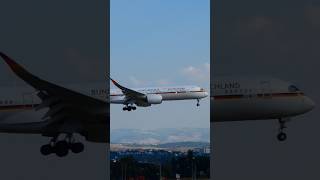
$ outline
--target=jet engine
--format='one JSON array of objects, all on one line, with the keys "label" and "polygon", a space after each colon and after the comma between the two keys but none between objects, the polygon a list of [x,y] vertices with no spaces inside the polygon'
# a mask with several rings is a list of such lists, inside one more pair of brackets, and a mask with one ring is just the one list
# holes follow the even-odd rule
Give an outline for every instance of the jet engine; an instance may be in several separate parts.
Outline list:
[{"label": "jet engine", "polygon": [[147,96],[146,94],[146,99],[148,104],[161,104],[162,102],[162,96],[157,94],[148,94]]}]

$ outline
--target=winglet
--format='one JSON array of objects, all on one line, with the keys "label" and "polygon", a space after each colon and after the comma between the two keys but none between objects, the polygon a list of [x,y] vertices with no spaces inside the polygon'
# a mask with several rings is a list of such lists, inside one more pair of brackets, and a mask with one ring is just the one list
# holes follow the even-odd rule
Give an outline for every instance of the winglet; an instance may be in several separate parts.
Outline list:
[{"label": "winglet", "polygon": [[117,84],[119,84],[108,75],[106,76],[113,82],[111,83]]},{"label": "winglet", "polygon": [[37,87],[42,83],[38,81],[43,81],[29,72],[20,65],[17,63],[11,58],[5,54],[1,52],[0,51],[0,55],[1,57],[16,75],[29,84],[34,87]]},{"label": "winglet", "polygon": [[109,78],[115,86],[121,89],[123,89],[123,87],[109,76],[108,75]]},{"label": "winglet", "polygon": [[0,55],[4,60],[10,67],[14,72],[16,72],[23,69],[23,68],[12,59],[5,54],[1,52],[0,51]]},{"label": "winglet", "polygon": [[116,81],[110,78],[110,79],[112,82],[112,83],[116,85],[117,84],[118,84]]}]

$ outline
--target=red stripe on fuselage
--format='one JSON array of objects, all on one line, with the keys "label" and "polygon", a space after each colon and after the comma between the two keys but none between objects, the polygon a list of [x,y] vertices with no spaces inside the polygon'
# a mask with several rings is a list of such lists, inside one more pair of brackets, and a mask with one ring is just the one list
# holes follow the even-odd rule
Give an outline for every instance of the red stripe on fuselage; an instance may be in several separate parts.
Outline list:
[{"label": "red stripe on fuselage", "polygon": [[38,105],[34,105],[31,104],[27,105],[12,105],[0,106],[0,111],[6,111],[21,110],[30,110],[37,106]]},{"label": "red stripe on fuselage", "polygon": [[261,94],[256,94],[240,95],[221,95],[213,96],[215,100],[228,99],[237,99],[246,98],[257,97],[262,98],[279,97],[289,97],[302,96],[305,94],[301,92],[298,93],[277,93]]},{"label": "red stripe on fuselage", "polygon": [[[179,94],[191,92],[206,92],[204,91],[182,91],[180,92],[165,92],[151,93],[147,93],[150,94]],[[125,94],[112,94],[109,96],[122,96]]]}]

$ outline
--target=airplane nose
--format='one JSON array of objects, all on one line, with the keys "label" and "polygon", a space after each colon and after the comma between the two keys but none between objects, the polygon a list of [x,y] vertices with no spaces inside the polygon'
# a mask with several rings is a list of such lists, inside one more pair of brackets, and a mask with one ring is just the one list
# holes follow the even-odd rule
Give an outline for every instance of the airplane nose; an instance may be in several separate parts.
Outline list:
[{"label": "airplane nose", "polygon": [[308,108],[308,111],[312,110],[315,106],[315,102],[311,99],[312,98],[306,97],[304,102],[306,107],[307,110]]},{"label": "airplane nose", "polygon": [[209,92],[206,92],[204,94],[206,98],[209,94],[207,93]]}]

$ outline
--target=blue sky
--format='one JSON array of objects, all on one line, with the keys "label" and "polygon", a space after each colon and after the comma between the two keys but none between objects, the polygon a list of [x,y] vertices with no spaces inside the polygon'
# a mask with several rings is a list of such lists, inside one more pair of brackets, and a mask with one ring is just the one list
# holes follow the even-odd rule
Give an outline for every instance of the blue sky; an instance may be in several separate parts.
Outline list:
[{"label": "blue sky", "polygon": [[[210,35],[210,17],[209,0],[111,0],[111,50],[110,75],[124,85],[130,87],[170,86],[181,85],[197,85],[205,88],[209,91],[209,81],[210,43],[209,39]],[[167,102],[150,108],[139,108],[134,112],[122,112],[122,105],[111,105],[111,129],[128,128],[149,129],[171,127],[209,127],[209,97],[202,102],[200,109],[196,107],[196,101],[174,102]]]}]

